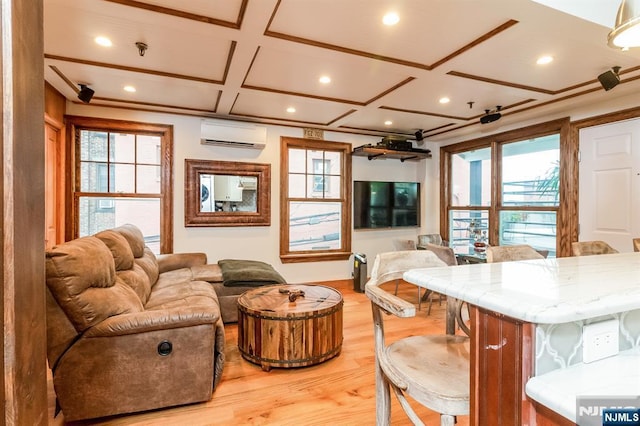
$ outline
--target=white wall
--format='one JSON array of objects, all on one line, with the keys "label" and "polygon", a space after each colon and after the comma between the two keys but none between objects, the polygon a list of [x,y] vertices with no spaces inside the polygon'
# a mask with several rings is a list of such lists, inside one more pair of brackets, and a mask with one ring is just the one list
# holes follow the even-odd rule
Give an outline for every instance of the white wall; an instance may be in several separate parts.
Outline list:
[{"label": "white wall", "polygon": [[[302,137],[302,129],[282,126],[267,126],[267,144],[265,150],[237,149],[200,145],[200,118],[169,114],[132,111],[67,103],[67,113],[71,115],[87,116],[174,125],[174,252],[201,251],[206,253],[210,261],[226,258],[254,259],[271,263],[290,283],[311,282],[351,278],[352,260],[342,261],[283,264],[279,258],[280,136]],[[184,162],[186,158],[193,159],[271,163],[271,227],[222,227],[188,228],[184,227]],[[370,264],[377,253],[394,249],[394,239],[416,239],[419,233],[438,232],[439,221],[438,212],[438,153],[434,151],[434,158],[416,162],[393,160],[369,160],[365,157],[353,157],[353,180],[419,181],[422,185],[422,229],[410,228],[398,230],[370,230],[354,231],[352,237],[352,251],[366,254]],[[350,143],[355,147],[369,143],[376,144],[380,138],[325,131],[324,139]],[[437,147],[426,144],[422,147],[438,151]]]}]

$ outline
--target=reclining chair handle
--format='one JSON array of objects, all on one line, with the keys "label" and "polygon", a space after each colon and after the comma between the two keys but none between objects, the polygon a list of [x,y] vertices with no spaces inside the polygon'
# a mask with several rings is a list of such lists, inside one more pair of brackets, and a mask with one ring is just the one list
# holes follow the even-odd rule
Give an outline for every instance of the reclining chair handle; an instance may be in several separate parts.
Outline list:
[{"label": "reclining chair handle", "polygon": [[162,356],[168,356],[172,351],[172,343],[166,340],[159,343],[158,346],[157,350],[159,355]]}]

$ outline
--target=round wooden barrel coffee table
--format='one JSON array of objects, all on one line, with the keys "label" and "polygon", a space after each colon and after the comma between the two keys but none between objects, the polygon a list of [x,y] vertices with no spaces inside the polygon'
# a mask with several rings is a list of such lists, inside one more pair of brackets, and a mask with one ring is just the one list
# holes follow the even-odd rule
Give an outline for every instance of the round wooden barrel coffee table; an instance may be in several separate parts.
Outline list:
[{"label": "round wooden barrel coffee table", "polygon": [[273,285],[261,287],[245,292],[238,300],[238,346],[242,356],[248,361],[261,365],[264,371],[269,371],[271,367],[298,367],[318,364],[338,355],[341,349],[343,339],[342,296],[339,291],[329,287],[318,285]]}]

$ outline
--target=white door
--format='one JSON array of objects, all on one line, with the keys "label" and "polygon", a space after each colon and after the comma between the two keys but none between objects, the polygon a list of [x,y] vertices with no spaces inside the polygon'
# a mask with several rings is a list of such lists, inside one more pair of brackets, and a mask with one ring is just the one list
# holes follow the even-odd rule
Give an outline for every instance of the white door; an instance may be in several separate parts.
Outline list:
[{"label": "white door", "polygon": [[580,133],[579,202],[580,241],[603,240],[621,252],[633,251],[632,238],[640,236],[640,120],[637,119],[582,129]]}]

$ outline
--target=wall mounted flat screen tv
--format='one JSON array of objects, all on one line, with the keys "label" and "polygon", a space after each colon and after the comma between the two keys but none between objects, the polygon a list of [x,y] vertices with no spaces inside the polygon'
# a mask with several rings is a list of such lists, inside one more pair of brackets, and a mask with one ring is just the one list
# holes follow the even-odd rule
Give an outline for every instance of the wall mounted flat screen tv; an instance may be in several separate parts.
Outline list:
[{"label": "wall mounted flat screen tv", "polygon": [[354,205],[354,229],[372,229],[379,228],[412,227],[420,226],[420,184],[416,182],[393,182],[371,181],[354,181],[353,201]]}]

